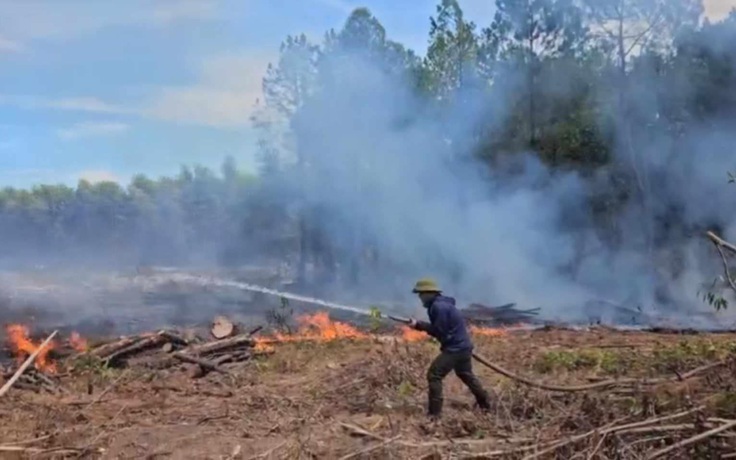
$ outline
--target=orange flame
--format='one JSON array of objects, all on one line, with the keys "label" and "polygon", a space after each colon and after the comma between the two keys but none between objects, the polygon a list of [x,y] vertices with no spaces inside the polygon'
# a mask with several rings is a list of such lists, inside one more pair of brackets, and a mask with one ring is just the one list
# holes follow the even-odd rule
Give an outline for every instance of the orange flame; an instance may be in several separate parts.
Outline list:
[{"label": "orange flame", "polygon": [[257,337],[256,342],[254,348],[255,351],[264,353],[265,352],[270,352],[274,350],[274,347],[268,343],[268,339],[258,338]]},{"label": "orange flame", "polygon": [[[41,343],[35,344],[29,338],[29,331],[27,327],[19,324],[9,324],[6,328],[11,349],[17,356],[17,360],[20,365],[28,356],[37,350]],[[45,348],[41,350],[34,361],[35,368],[42,371],[52,373],[56,372],[56,365],[48,360],[48,354],[55,346],[54,342],[50,342]]]},{"label": "orange flame", "polygon": [[471,334],[481,336],[497,337],[501,337],[507,335],[507,330],[499,328],[481,327],[473,325],[470,325],[468,329]]},{"label": "orange flame", "polygon": [[426,340],[430,337],[426,333],[406,326],[401,326],[402,339],[408,342],[412,342]]},{"label": "orange flame", "polygon": [[294,334],[287,335],[278,333],[268,337],[260,338],[256,339],[256,351],[267,351],[273,348],[268,344],[283,342],[301,342],[305,341],[322,342],[328,342],[341,339],[358,339],[369,338],[368,334],[362,332],[348,324],[331,320],[327,312],[318,312],[312,315],[303,315],[296,318],[299,324],[298,331]]},{"label": "orange flame", "polygon": [[[366,339],[372,335],[362,332],[348,324],[330,320],[328,312],[318,312],[312,315],[303,315],[296,318],[300,326],[295,334],[277,334],[256,339],[255,351],[272,351],[275,343],[311,341],[316,342],[328,342],[341,339]],[[400,326],[400,339],[407,342],[415,342],[429,339],[429,335],[424,332],[413,329],[407,326]],[[470,325],[469,332],[477,336],[500,337],[507,335],[506,329],[482,327]]]},{"label": "orange flame", "polygon": [[[503,329],[486,327],[482,327],[471,325],[468,328],[470,334],[478,336],[497,337],[501,337],[506,335],[507,331]],[[425,333],[403,325],[401,328],[402,335],[402,339],[408,342],[412,342],[426,340],[429,336]]]},{"label": "orange flame", "polygon": [[87,340],[82,337],[76,332],[72,332],[69,339],[69,343],[72,348],[76,351],[81,352],[86,352],[89,348]]}]

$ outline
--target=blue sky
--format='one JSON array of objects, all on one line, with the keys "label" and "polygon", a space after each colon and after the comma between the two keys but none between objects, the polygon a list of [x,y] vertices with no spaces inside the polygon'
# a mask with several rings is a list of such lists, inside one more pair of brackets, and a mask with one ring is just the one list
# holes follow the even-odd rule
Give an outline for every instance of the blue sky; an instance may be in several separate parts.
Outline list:
[{"label": "blue sky", "polygon": [[[26,187],[39,183],[76,183],[78,179],[128,181],[132,174],[141,172],[154,176],[176,173],[181,165],[197,163],[217,167],[226,154],[234,156],[243,168],[254,168],[255,135],[248,122],[260,92],[261,78],[268,62],[275,61],[280,43],[287,34],[305,33],[315,39],[331,28],[340,28],[353,7],[366,6],[382,21],[390,37],[423,54],[431,16],[438,0],[185,0],[0,0],[0,186]],[[460,0],[467,16],[483,26],[491,22],[494,0]],[[736,0],[710,0],[715,6],[727,12]]]},{"label": "blue sky", "polygon": [[[126,183],[132,174],[141,172],[154,176],[177,173],[180,165],[196,163],[217,167],[226,155],[233,155],[244,168],[254,168],[254,135],[248,120],[260,91],[261,78],[267,64],[276,58],[279,45],[287,34],[303,33],[317,38],[330,28],[340,28],[352,8],[366,5],[379,17],[391,37],[423,53],[431,16],[437,3],[433,0],[373,0],[356,3],[340,0],[0,0],[0,186],[26,187],[38,183],[76,183],[79,178],[94,180],[114,179]],[[486,22],[492,14],[491,0],[467,0],[468,16]]]}]

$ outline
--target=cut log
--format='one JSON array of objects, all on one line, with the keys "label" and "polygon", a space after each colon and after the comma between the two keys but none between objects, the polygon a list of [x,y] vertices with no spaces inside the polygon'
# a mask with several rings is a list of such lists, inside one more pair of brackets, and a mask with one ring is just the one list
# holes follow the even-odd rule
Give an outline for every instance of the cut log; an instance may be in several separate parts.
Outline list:
[{"label": "cut log", "polygon": [[62,345],[57,347],[49,350],[48,355],[53,361],[61,361],[76,355],[80,352],[67,344]]},{"label": "cut log", "polygon": [[219,340],[222,339],[233,336],[236,332],[236,328],[234,324],[227,318],[223,316],[216,316],[213,321],[210,331],[213,337]]},{"label": "cut log", "polygon": [[181,333],[181,337],[185,340],[190,344],[195,343],[200,343],[205,340],[199,336],[194,330],[190,329],[186,329],[186,330],[179,332]]},{"label": "cut log", "polygon": [[248,332],[249,335],[253,335],[262,330],[263,328],[264,327],[259,325]]},{"label": "cut log", "polygon": [[177,345],[187,346],[191,342],[185,338],[175,333],[170,331],[162,330],[158,334],[164,337],[171,343]]},{"label": "cut log", "polygon": [[144,339],[145,337],[135,336],[133,337],[124,337],[116,341],[104,344],[100,346],[95,348],[89,352],[92,355],[103,359],[114,353],[119,350],[123,349],[132,345]]},{"label": "cut log", "polygon": [[528,309],[524,310],[517,309],[513,303],[504,305],[497,307],[491,307],[475,303],[460,311],[466,321],[476,323],[480,325],[496,326],[520,324],[521,323],[533,323],[540,310],[539,308]]},{"label": "cut log", "polygon": [[256,343],[250,333],[239,335],[229,338],[188,347],[182,350],[182,352],[191,355],[204,355],[220,351],[241,347],[253,347]]},{"label": "cut log", "polygon": [[[39,377],[41,374],[31,369],[29,369],[14,382],[13,388],[18,388],[27,390],[31,390],[37,393],[41,391],[45,391],[52,394],[57,394],[61,392],[62,388],[52,381],[48,382]],[[6,380],[12,376],[12,373],[3,375],[4,380]]]},{"label": "cut log", "polygon": [[241,352],[233,354],[231,358],[232,363],[233,362],[237,362],[244,361],[248,360],[253,357],[253,353],[250,351],[244,351],[246,352]]},{"label": "cut log", "polygon": [[187,376],[192,379],[195,379],[203,377],[206,373],[205,369],[203,369],[200,365],[196,364],[191,364],[185,368]]},{"label": "cut log", "polygon": [[497,311],[509,310],[514,308],[516,304],[512,303],[507,304],[496,307],[490,307],[480,304],[475,303],[469,305],[466,310],[469,311],[479,310],[482,311],[492,310]]},{"label": "cut log", "polygon": [[138,341],[126,347],[119,349],[105,358],[105,360],[108,364],[112,364],[118,361],[122,358],[159,346],[166,342],[167,338],[159,334],[155,334]]},{"label": "cut log", "polygon": [[223,355],[211,361],[180,354],[173,355],[179,359],[193,364],[190,365],[186,368],[188,376],[193,379],[200,378],[208,374],[212,369],[222,373],[228,373],[228,371],[219,366],[232,358],[232,355]]},{"label": "cut log", "polygon": [[174,352],[174,346],[172,343],[168,342],[162,346],[162,351],[165,353],[171,353],[173,350]]},{"label": "cut log", "polygon": [[[219,359],[216,361],[212,361],[188,355],[180,352],[177,352],[172,355],[176,358],[182,361],[194,364],[197,364],[206,370],[213,370],[225,374],[229,373],[224,369],[219,366]],[[229,359],[229,356],[226,357]]]},{"label": "cut log", "polygon": [[55,393],[58,392],[69,392],[58,383],[58,382],[41,372],[37,370],[33,369],[32,371],[27,371],[27,375],[33,378],[50,391]]}]

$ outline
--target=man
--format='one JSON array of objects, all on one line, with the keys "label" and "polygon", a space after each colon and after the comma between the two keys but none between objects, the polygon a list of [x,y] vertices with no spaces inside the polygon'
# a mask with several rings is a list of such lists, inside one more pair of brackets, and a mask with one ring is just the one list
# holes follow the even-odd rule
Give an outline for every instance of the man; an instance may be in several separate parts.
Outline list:
[{"label": "man", "polygon": [[443,390],[442,381],[453,369],[457,376],[470,390],[474,396],[479,407],[485,411],[490,409],[489,396],[472,370],[472,355],[473,345],[463,319],[455,305],[455,299],[443,295],[437,284],[432,279],[421,279],[416,284],[413,290],[419,297],[423,305],[427,309],[430,322],[418,321],[411,318],[411,326],[416,329],[427,333],[438,340],[441,345],[441,353],[432,363],[428,371],[427,376],[429,389],[428,394],[428,408],[429,416],[433,419],[437,419],[441,416],[443,401]]}]

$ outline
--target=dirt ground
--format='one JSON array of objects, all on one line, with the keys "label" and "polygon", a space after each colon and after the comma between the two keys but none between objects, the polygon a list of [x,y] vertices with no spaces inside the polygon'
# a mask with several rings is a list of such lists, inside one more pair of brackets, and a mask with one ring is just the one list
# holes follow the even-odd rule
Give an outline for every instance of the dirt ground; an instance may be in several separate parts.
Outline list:
[{"label": "dirt ground", "polygon": [[[586,331],[548,330],[510,332],[501,337],[475,337],[477,353],[517,374],[557,385],[572,385],[613,378],[673,378],[659,385],[638,384],[575,392],[551,392],[524,386],[475,363],[475,369],[495,397],[494,409],[489,415],[474,411],[472,397],[453,374],[445,380],[445,413],[441,423],[433,425],[426,421],[426,369],[437,350],[435,343],[370,339],[278,344],[273,353],[232,369],[232,375],[212,374],[193,380],[180,370],[155,371],[136,368],[76,370],[61,379],[69,393],[57,397],[14,388],[0,400],[0,458],[211,459],[312,459],[551,458],[642,458],[736,417],[736,398],[730,357],[736,349],[736,335],[683,335],[612,331],[604,328]],[[736,448],[733,435],[726,431],[664,454],[657,458],[727,458]],[[606,428],[689,410],[687,414],[648,427],[606,432]],[[704,364],[725,363],[689,378],[685,373]]]}]

